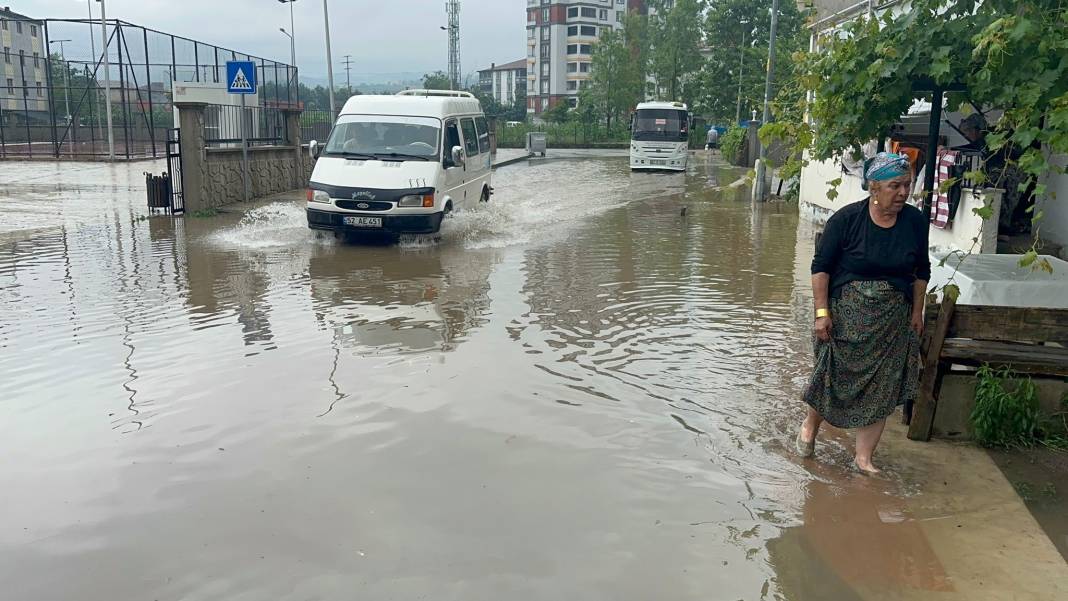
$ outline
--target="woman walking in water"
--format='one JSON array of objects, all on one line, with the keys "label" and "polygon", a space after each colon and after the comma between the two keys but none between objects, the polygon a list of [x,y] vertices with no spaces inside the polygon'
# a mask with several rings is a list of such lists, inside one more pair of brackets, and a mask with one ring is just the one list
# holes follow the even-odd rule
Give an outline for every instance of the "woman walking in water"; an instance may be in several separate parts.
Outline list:
[{"label": "woman walking in water", "polygon": [[828,220],[811,267],[815,314],[815,368],[802,398],[810,406],[795,443],[800,456],[812,457],[820,424],[826,421],[839,428],[856,429],[854,468],[867,475],[880,473],[871,461],[888,417],[900,405],[916,397],[919,375],[919,336],[922,332],[924,297],[931,270],[928,252],[929,224],[921,211],[907,204],[912,185],[911,168],[904,155],[880,153],[866,162],[864,187],[871,196],[842,208]]}]

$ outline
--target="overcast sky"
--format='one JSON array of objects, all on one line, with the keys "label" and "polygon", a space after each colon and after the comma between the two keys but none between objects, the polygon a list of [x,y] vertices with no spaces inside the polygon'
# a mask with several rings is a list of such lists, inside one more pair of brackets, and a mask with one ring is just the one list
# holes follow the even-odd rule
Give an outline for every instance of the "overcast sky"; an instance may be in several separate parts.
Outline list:
[{"label": "overcast sky", "polygon": [[[446,23],[445,0],[329,0],[335,80],[340,86],[344,80],[343,55],[352,54],[354,82],[363,80],[366,73],[421,72],[447,69],[447,36],[438,28]],[[277,29],[281,27],[290,28],[289,6],[274,0],[107,0],[107,18],[125,21],[274,60],[290,62],[289,39]],[[461,60],[464,73],[525,57],[526,0],[462,0],[461,25]],[[299,0],[294,4],[298,66],[305,77],[326,78],[323,0]],[[87,18],[87,0],[0,0],[0,5],[35,18]],[[98,18],[100,3],[93,0],[93,15]]]}]

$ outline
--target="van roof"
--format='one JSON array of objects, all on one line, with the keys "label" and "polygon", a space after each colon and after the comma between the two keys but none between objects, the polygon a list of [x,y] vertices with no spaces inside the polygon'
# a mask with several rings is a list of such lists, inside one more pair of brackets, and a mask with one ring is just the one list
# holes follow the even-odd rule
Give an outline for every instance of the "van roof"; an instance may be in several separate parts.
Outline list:
[{"label": "van roof", "polygon": [[635,110],[650,109],[664,109],[687,110],[686,104],[681,102],[653,101],[655,102],[645,102],[638,104]]},{"label": "van roof", "polygon": [[419,116],[443,118],[448,116],[461,115],[482,114],[482,109],[478,100],[469,94],[463,96],[421,95],[403,93],[396,95],[361,95],[350,98],[343,107],[341,114]]}]

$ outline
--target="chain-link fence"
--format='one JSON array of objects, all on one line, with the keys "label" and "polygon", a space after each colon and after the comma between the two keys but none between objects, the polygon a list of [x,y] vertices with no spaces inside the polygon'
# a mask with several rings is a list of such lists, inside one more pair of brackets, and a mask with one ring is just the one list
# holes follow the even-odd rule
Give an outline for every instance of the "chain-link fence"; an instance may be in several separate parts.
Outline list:
[{"label": "chain-link fence", "polygon": [[[225,82],[227,60],[250,60],[256,64],[259,92],[255,99],[259,107],[274,109],[299,106],[297,72],[292,66],[120,21],[52,19],[40,20],[0,18],[0,28],[11,45],[5,45],[0,72],[0,157],[108,158],[114,148],[114,158],[127,159],[164,157],[168,129],[176,126],[173,104],[176,93],[185,88],[201,88],[217,94]],[[111,116],[111,142],[107,126],[109,109]]]}]

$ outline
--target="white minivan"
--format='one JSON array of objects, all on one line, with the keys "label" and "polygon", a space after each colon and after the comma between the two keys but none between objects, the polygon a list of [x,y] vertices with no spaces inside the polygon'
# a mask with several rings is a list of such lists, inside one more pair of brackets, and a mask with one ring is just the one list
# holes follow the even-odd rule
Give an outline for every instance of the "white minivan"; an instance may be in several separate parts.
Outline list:
[{"label": "white minivan", "polygon": [[312,140],[308,151],[317,159],[307,191],[307,216],[309,228],[339,232],[380,231],[398,234],[425,234],[438,232],[444,217],[451,212],[469,209],[490,199],[492,193],[490,143],[487,120],[477,99],[471,93],[436,90],[408,90],[392,96],[361,95],[348,99],[324,146]]}]

